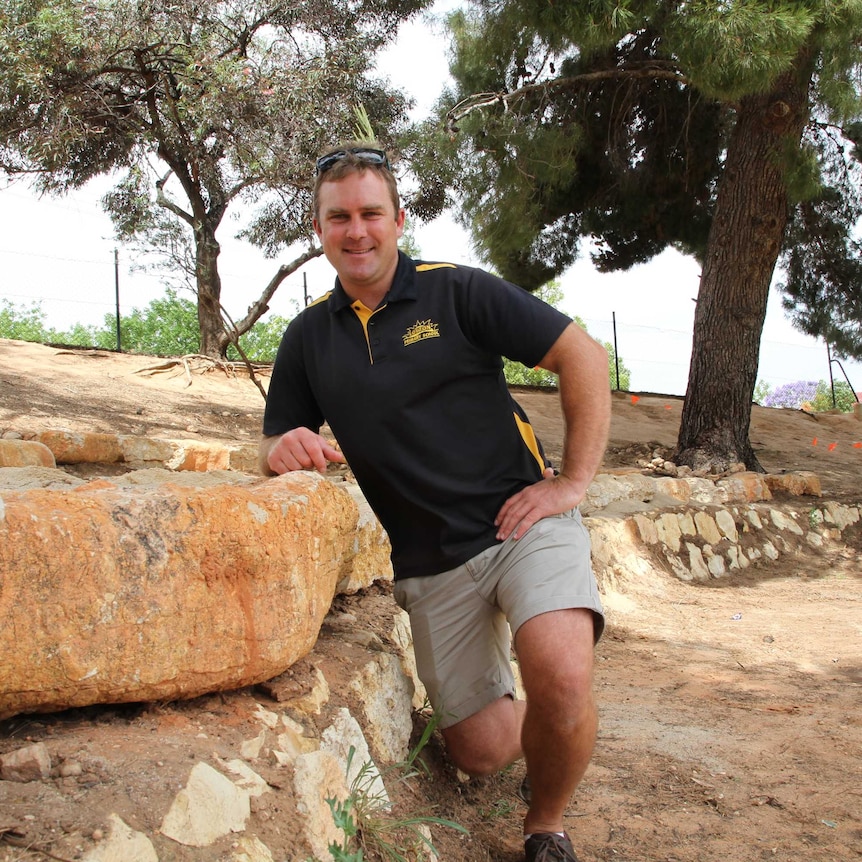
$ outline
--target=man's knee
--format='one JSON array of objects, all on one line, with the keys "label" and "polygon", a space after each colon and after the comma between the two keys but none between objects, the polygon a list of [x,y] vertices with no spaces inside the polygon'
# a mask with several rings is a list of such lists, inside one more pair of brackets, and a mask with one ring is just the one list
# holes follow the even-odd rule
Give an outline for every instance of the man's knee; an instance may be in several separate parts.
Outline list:
[{"label": "man's knee", "polygon": [[489,745],[487,741],[474,738],[470,739],[460,736],[447,734],[444,730],[443,734],[449,756],[455,766],[461,771],[474,778],[487,776],[495,773],[506,767],[512,762],[511,753],[511,746],[507,746],[507,751],[501,751],[500,747]]},{"label": "man's knee", "polygon": [[441,731],[451,760],[462,771],[473,777],[490,775],[509,765],[521,756],[521,744],[520,739],[524,710],[524,704],[506,696],[490,704],[479,712]]}]

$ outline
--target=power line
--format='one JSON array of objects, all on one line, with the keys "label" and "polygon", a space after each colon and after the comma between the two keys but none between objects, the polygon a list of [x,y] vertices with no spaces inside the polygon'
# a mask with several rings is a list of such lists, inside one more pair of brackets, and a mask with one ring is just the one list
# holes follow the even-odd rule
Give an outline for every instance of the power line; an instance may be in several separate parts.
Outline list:
[{"label": "power line", "polygon": [[44,260],[71,263],[84,263],[82,264],[113,266],[112,260],[101,260],[80,258],[68,257],[63,257],[9,249],[0,248],[0,254],[7,254],[22,257],[29,257]]}]

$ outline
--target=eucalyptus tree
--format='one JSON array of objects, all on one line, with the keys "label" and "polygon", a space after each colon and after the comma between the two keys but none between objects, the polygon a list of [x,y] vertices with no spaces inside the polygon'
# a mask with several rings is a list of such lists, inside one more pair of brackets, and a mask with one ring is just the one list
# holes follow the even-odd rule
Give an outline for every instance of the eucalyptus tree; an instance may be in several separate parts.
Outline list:
[{"label": "eucalyptus tree", "polygon": [[399,22],[427,4],[428,0],[39,0],[0,0],[0,169],[8,175],[30,174],[41,191],[61,194],[103,174],[119,172],[122,179],[104,201],[121,236],[182,244],[190,234],[202,353],[223,356],[230,341],[222,317],[217,232],[230,208],[242,203],[254,213],[241,234],[272,256],[297,243],[305,248],[290,264],[281,265],[236,326],[234,336],[245,332],[267,309],[267,303],[284,277],[320,253],[309,227],[309,204],[314,157],[337,137],[351,135],[354,105],[363,104],[384,141],[393,135],[404,118],[407,97],[372,76],[373,55],[396,35]]},{"label": "eucalyptus tree", "polygon": [[771,280],[781,254],[788,259],[788,297],[800,292],[806,279],[813,307],[822,301],[812,293],[820,230],[827,222],[844,233],[830,244],[832,287],[858,291],[859,249],[849,241],[860,214],[859,198],[838,194],[836,179],[854,174],[853,123],[861,119],[862,0],[595,0],[583,3],[537,3],[526,0],[476,0],[450,18],[453,46],[451,69],[457,87],[440,101],[447,128],[416,145],[416,164],[424,184],[417,199],[431,213],[455,199],[479,249],[501,273],[531,290],[559,274],[577,258],[584,237],[594,240],[596,266],[603,271],[626,269],[673,246],[702,263],[688,386],[675,458],[697,469],[725,469],[735,461],[760,470],[748,434],[761,335]]}]

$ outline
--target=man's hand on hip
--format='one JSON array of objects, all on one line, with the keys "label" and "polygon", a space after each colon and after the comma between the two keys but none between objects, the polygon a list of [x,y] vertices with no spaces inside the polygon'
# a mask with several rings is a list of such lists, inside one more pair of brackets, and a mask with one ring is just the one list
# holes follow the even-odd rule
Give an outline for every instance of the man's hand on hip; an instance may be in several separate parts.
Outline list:
[{"label": "man's hand on hip", "polygon": [[543,518],[571,510],[583,499],[584,494],[575,481],[562,474],[555,476],[552,470],[547,468],[542,480],[526,487],[505,502],[495,520],[495,524],[498,528],[497,537],[501,541],[511,537],[516,540],[522,537],[532,525]]}]

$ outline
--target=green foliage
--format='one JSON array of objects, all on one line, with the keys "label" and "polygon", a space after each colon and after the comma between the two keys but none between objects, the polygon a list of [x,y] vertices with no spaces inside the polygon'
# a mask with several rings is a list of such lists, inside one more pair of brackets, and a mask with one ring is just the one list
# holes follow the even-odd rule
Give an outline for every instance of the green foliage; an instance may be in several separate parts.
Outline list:
[{"label": "green foliage", "polygon": [[771,388],[767,381],[759,380],[755,387],[753,395],[753,401],[757,404],[763,406],[765,399],[770,395]]},{"label": "green foliage", "polygon": [[856,401],[855,394],[849,385],[844,381],[834,381],[834,401],[832,387],[825,381],[819,381],[814,399],[811,403],[814,412],[823,412],[836,409],[842,412],[851,412]]},{"label": "green foliage", "polygon": [[[330,843],[329,852],[333,862],[363,862],[366,852],[382,862],[405,862],[417,856],[422,849],[434,858],[438,855],[433,843],[425,834],[424,827],[437,825],[467,834],[467,829],[452,821],[427,814],[411,815],[400,817],[393,814],[394,806],[386,795],[374,789],[379,775],[373,763],[364,763],[351,782],[349,794],[344,800],[327,799],[335,824],[343,833],[342,841]],[[395,764],[384,772],[384,776],[402,786],[428,772],[419,755],[433,734],[440,717],[435,715],[428,722],[421,737],[404,762]],[[351,746],[348,757],[347,772],[350,776],[355,749]]]},{"label": "green foliage", "polygon": [[[131,313],[120,318],[121,348],[131,352],[162,356],[174,356],[198,353],[199,335],[196,304],[190,300],[177,295],[175,291],[168,289],[164,297],[153,300],[143,309],[133,309]],[[97,334],[99,346],[107,347],[115,330],[115,322],[111,315],[106,315],[104,329]]]},{"label": "green foliage", "polygon": [[[508,384],[514,386],[529,386],[555,388],[558,383],[557,375],[540,367],[530,368],[504,356],[504,375]],[[609,342],[602,342],[608,354],[609,380],[611,389],[630,390],[631,372],[620,359],[619,365],[619,382],[617,378],[616,357],[614,346]],[[534,294],[555,308],[559,308],[564,296],[563,292],[558,282],[552,281],[542,286]],[[585,322],[575,315],[574,322],[588,332]]]},{"label": "green foliage", "polygon": [[[353,817],[353,810],[356,803],[356,797],[352,795],[341,801],[330,797],[326,801],[330,808],[335,826],[343,832],[342,843],[334,842],[329,845],[329,852],[333,862],[363,862],[363,853],[361,849],[351,852],[350,847],[354,844],[358,831],[358,826]],[[354,750],[351,747],[351,758]]]},{"label": "green foliage", "polygon": [[[265,321],[258,321],[248,332],[241,336],[239,340],[241,348],[250,361],[268,363],[274,362],[281,339],[291,319],[276,315]],[[228,350],[228,358],[237,360],[241,358],[232,344]]]},{"label": "green foliage", "polygon": [[712,0],[696,0],[682,6],[678,5],[667,26],[668,46],[686,71],[689,81],[704,95],[730,102],[750,94],[767,91],[779,74],[788,69],[810,38],[818,19],[814,7],[794,0],[752,0],[744,3],[717,3]]},{"label": "green foliage", "polygon": [[60,344],[85,347],[98,346],[114,347],[116,342],[107,345],[96,327],[88,327],[77,322],[68,333],[51,328],[46,328],[44,324],[46,316],[39,303],[33,303],[29,306],[16,306],[4,298],[0,303],[0,337],[40,343]]},{"label": "green foliage", "polygon": [[[168,289],[163,297],[155,299],[142,309],[136,308],[120,318],[121,349],[126,352],[163,356],[176,356],[196,353],[198,342],[197,309],[194,302]],[[17,307],[7,300],[0,300],[0,338],[108,349],[117,349],[115,315],[106,314],[102,328],[77,323],[67,332],[44,327],[45,315],[39,304]],[[281,339],[290,319],[275,315],[265,322],[260,321],[239,339],[241,348],[250,361],[273,362]],[[231,344],[227,357],[235,362],[242,358]]]},{"label": "green foliage", "polygon": [[507,382],[510,386],[530,386],[552,388],[557,386],[557,375],[538,367],[530,368],[518,362],[504,357],[504,375]]},{"label": "green foliage", "polygon": [[[194,302],[178,295],[176,291],[168,288],[164,297],[156,299],[143,309],[134,309],[129,315],[121,317],[121,337],[123,350],[132,352],[164,356],[174,356],[198,353],[198,340],[197,309]],[[259,362],[273,362],[281,339],[289,322],[287,318],[275,315],[266,322],[259,322],[248,332],[240,337],[240,345],[249,360]],[[107,348],[115,337],[115,324],[112,316],[105,316],[105,328],[96,333],[96,344]],[[227,353],[229,359],[236,361],[242,359],[232,344]]]},{"label": "green foliage", "polygon": [[108,349],[113,349],[117,347],[116,340],[116,326],[114,317],[112,321],[111,339],[102,333],[96,326],[89,326],[79,323],[75,323],[70,331],[56,333],[54,341],[65,345],[85,347],[98,346]]},{"label": "green foliage", "polygon": [[862,214],[862,197],[859,186],[862,174],[858,169],[848,168],[814,199],[797,208],[788,226],[788,247],[784,257],[784,279],[779,288],[784,294],[782,302],[796,327],[807,334],[825,340],[839,357],[862,358],[862,248],[856,225]]},{"label": "green foliage", "polygon": [[844,381],[836,381],[831,385],[826,380],[814,381],[797,381],[785,384],[774,389],[761,379],[755,388],[754,401],[762,406],[778,408],[801,409],[811,412],[823,412],[835,410],[843,412],[852,412],[857,397],[850,385]]},{"label": "green foliage", "polygon": [[45,315],[39,304],[33,303],[30,307],[16,306],[8,300],[0,298],[0,337],[8,339],[43,343],[52,340],[44,325]]},{"label": "green foliage", "polygon": [[628,391],[631,389],[631,370],[626,366],[621,358],[619,362],[619,368],[617,368],[616,355],[613,344],[609,342],[602,342],[608,354],[609,375],[611,390]]}]

